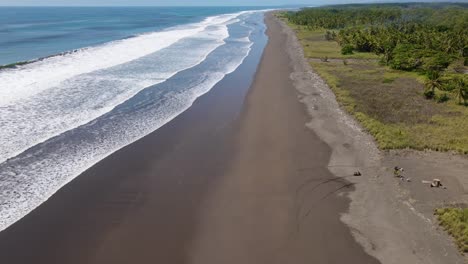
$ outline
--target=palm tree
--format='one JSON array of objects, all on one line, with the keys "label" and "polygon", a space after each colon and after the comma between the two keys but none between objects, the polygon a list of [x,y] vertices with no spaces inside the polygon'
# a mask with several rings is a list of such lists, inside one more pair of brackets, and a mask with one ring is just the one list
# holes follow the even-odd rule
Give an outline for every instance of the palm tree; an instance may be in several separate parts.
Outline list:
[{"label": "palm tree", "polygon": [[457,77],[459,78],[455,79],[455,87],[458,99],[459,99],[459,102],[461,105],[463,100],[463,104],[467,105],[468,95],[468,82],[464,79],[461,77]]},{"label": "palm tree", "polygon": [[435,89],[440,89],[442,86],[442,82],[440,77],[440,72],[436,71],[430,71],[427,76],[428,79],[427,79],[425,84],[426,88],[425,96],[428,98],[433,98],[435,94]]}]

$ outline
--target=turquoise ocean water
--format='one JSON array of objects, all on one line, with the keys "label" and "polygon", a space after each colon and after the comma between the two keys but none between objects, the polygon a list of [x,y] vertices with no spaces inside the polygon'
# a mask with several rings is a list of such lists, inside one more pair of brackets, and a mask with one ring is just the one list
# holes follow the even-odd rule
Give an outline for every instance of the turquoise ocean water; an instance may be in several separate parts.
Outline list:
[{"label": "turquoise ocean water", "polygon": [[179,25],[199,22],[207,17],[221,14],[238,12],[248,10],[256,10],[265,8],[244,7],[111,7],[0,7],[0,66],[21,61],[27,61],[77,49],[102,44],[114,40],[122,39],[148,32],[152,32]]}]

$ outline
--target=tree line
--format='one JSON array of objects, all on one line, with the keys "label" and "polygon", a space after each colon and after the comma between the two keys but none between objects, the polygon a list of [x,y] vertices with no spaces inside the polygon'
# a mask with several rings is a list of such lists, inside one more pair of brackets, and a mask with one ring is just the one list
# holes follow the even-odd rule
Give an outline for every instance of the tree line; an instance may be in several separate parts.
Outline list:
[{"label": "tree line", "polygon": [[343,56],[355,52],[372,52],[380,56],[382,62],[394,69],[406,71],[417,71],[427,75],[426,91],[425,95],[429,98],[434,98],[436,90],[456,90],[460,101],[466,104],[468,100],[468,92],[466,74],[458,74],[452,77],[442,72],[453,62],[463,60],[463,65],[468,66],[468,4],[423,4],[401,4],[346,5],[304,9],[297,12],[290,12],[285,15],[291,23],[304,26],[312,30],[322,29],[326,30],[325,36],[327,40],[339,42]]}]

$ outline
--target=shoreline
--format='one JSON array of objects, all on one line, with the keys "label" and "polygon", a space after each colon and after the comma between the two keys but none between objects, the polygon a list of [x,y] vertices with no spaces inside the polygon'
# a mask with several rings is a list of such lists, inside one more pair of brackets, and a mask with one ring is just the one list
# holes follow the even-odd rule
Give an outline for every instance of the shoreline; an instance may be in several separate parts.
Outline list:
[{"label": "shoreline", "polygon": [[[285,52],[285,36],[280,32],[278,24],[268,15],[270,38],[266,48],[260,51],[258,45],[241,67],[209,92],[197,100],[191,108],[155,132],[107,157],[71,182],[38,208],[0,234],[0,258],[9,263],[155,263],[266,263],[291,261],[295,263],[315,260],[319,262],[340,263],[351,260],[357,263],[377,263],[354,240],[349,229],[339,219],[340,214],[346,210],[349,200],[336,194],[343,189],[343,182],[333,182],[311,191],[301,187],[309,181],[321,181],[333,178],[326,168],[330,153],[329,147],[304,126],[308,118],[289,77],[291,71],[289,58]],[[306,171],[309,166],[314,167],[314,173]],[[250,86],[249,75],[253,78]],[[338,250],[343,254],[334,254]]]},{"label": "shoreline", "polygon": [[[18,102],[18,109],[30,109],[22,111],[8,106],[0,111],[5,117],[6,130],[3,136],[5,151],[1,158],[0,178],[4,179],[2,186],[6,191],[0,199],[4,203],[1,207],[0,232],[33,210],[62,187],[101,160],[123,147],[153,132],[189,108],[198,97],[206,93],[227,74],[235,70],[248,55],[253,42],[249,40],[238,42],[231,42],[232,37],[227,33],[222,33],[219,37],[226,37],[226,43],[218,42],[209,45],[208,49],[203,45],[193,50],[197,55],[187,63],[182,60],[173,63],[168,62],[168,72],[162,68],[166,77],[148,83],[160,82],[145,88],[135,80],[154,76],[160,67],[152,65],[148,58],[148,70],[144,65],[131,74],[135,81],[134,87],[128,91],[124,89],[126,81],[113,85],[111,81],[98,82],[94,77],[81,89],[79,85],[71,85],[57,88],[58,92],[50,92],[61,98],[68,98],[67,94],[76,94],[73,99],[84,103],[80,106],[73,106],[70,111],[60,98],[54,105],[40,98],[48,98],[47,92],[37,98],[36,105],[28,108],[28,103]],[[100,96],[94,96],[102,85],[113,87]],[[258,21],[263,15],[259,13],[245,16],[246,20]],[[217,63],[217,57],[223,54],[227,56],[222,60],[230,63]],[[235,34],[250,34],[252,29],[245,27],[246,32],[242,30]],[[177,57],[177,47],[166,51]],[[118,97],[112,97],[118,89],[124,90]],[[24,126],[17,127],[13,125],[20,120],[24,122]],[[235,23],[231,26],[225,26],[228,31],[237,27]],[[175,47],[191,43],[188,39]],[[20,140],[16,135],[24,134],[25,140]],[[58,121],[49,121],[50,117],[55,117],[51,120],[62,120],[59,127]],[[32,132],[24,127],[38,128]],[[87,106],[91,107],[89,111],[81,111]],[[231,47],[240,47],[231,52]],[[116,74],[114,78],[118,79],[121,74]],[[227,15],[227,19],[237,15]],[[198,78],[205,75],[211,78]],[[145,75],[149,71],[154,75]],[[164,96],[176,93],[176,96]],[[162,59],[158,56],[149,58]],[[65,111],[67,116],[60,115]],[[29,118],[32,114],[37,118]],[[108,100],[103,97],[114,98]]]},{"label": "shoreline", "polygon": [[[350,227],[356,240],[364,247],[367,253],[377,258],[383,263],[465,263],[466,259],[458,251],[455,244],[445,231],[438,227],[437,220],[433,214],[434,204],[442,205],[462,200],[468,185],[463,176],[468,168],[468,160],[459,155],[443,153],[402,150],[383,152],[379,150],[372,136],[365,131],[356,120],[343,110],[336,101],[335,96],[323,79],[313,70],[304,55],[302,47],[292,29],[282,22],[284,32],[288,35],[289,53],[295,62],[295,73],[291,76],[300,95],[300,99],[306,107],[311,118],[307,125],[312,130],[333,149],[329,165],[330,171],[338,178],[346,177],[357,189],[347,195],[351,200],[349,211],[340,218]],[[450,186],[452,194],[433,190],[420,182],[439,177]],[[391,169],[396,165],[404,167],[412,182],[407,184],[399,182],[393,177]],[[362,171],[363,177],[350,177],[354,171]]]},{"label": "shoreline", "polygon": [[[233,123],[240,111],[246,93],[253,79],[266,42],[266,37],[260,37],[242,64],[233,72],[227,75],[207,93],[197,98],[190,108],[159,129],[137,141],[115,152],[99,162],[71,181],[33,211],[0,233],[0,259],[10,263],[103,263],[102,256],[113,257],[124,263],[132,263],[138,260],[142,263],[153,262],[154,259],[169,263],[183,263],[185,258],[184,245],[189,239],[193,228],[193,218],[197,210],[199,201],[228,158],[231,147],[230,136]],[[113,245],[119,249],[121,239],[112,239],[124,233],[128,236],[125,240],[127,247],[108,254],[98,253],[104,246]],[[144,254],[140,250],[157,255],[153,260]],[[136,220],[139,224],[130,224]],[[257,35],[264,34],[258,30]]]},{"label": "shoreline", "polygon": [[351,189],[346,181],[336,181],[327,168],[330,152],[330,148],[304,125],[309,118],[304,107],[297,99],[297,93],[290,78],[293,66],[286,50],[286,36],[271,12],[266,18],[270,40],[266,48],[253,85],[244,104],[235,138],[236,151],[223,176],[207,195],[198,222],[197,234],[190,247],[191,263],[225,263],[379,263],[376,259],[368,255],[352,236],[349,228],[340,221],[339,215],[346,210],[349,200],[338,193]]},{"label": "shoreline", "polygon": [[[388,168],[397,163],[413,174],[415,184],[423,178],[428,166],[433,168],[433,174],[441,173],[437,166],[454,164],[451,172],[464,173],[466,164],[463,160],[413,152],[382,153],[377,148],[371,136],[364,131],[357,122],[340,108],[328,86],[311,68],[293,31],[270,12],[265,15],[268,38],[256,44],[241,66],[201,97],[186,111],[156,131],[108,156],[69,183],[31,213],[0,233],[0,259],[12,264],[23,263],[179,263],[183,264],[240,263],[463,263],[463,259],[443,230],[437,229],[428,215],[430,211],[425,199],[452,200],[464,194],[464,188],[457,189],[454,197],[441,193],[427,193],[417,185],[405,185],[395,180]],[[449,187],[468,184],[455,178],[443,178]],[[351,176],[357,169],[364,174],[360,177]],[[432,158],[440,164],[427,164]]]}]

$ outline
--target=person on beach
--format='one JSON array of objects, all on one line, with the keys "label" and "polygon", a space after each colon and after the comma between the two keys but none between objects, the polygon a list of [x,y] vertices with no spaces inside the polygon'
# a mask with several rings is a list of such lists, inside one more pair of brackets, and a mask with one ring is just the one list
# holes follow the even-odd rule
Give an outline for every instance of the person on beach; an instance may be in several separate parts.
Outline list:
[{"label": "person on beach", "polygon": [[403,168],[401,168],[397,166],[395,166],[394,169],[394,176],[400,178],[402,177],[401,173],[403,172]]}]

